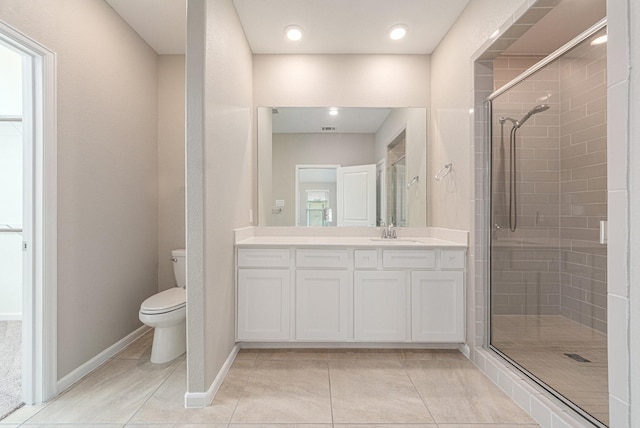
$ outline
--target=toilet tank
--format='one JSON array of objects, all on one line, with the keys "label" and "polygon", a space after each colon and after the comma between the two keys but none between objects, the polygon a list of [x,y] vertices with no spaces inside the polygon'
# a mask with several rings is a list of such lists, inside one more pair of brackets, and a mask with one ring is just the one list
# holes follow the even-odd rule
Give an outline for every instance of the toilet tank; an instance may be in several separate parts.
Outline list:
[{"label": "toilet tank", "polygon": [[171,255],[173,263],[173,269],[176,282],[177,286],[182,288],[186,287],[186,249],[176,249],[171,251]]}]

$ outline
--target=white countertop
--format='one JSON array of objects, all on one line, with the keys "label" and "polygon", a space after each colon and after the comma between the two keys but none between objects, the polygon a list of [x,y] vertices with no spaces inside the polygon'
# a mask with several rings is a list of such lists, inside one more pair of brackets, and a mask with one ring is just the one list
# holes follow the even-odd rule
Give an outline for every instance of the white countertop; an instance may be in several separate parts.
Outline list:
[{"label": "white countertop", "polygon": [[377,248],[381,247],[386,248],[466,248],[466,245],[450,241],[429,237],[401,237],[394,239],[383,239],[376,237],[340,237],[318,236],[254,236],[237,242],[236,246],[240,248],[261,247],[342,247]]}]

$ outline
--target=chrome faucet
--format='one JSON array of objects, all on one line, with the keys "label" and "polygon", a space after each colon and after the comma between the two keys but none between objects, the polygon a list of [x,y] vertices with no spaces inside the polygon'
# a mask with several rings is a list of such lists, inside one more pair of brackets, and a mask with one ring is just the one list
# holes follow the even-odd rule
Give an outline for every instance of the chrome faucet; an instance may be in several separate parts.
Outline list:
[{"label": "chrome faucet", "polygon": [[391,223],[387,226],[386,227],[384,222],[381,222],[380,226],[382,230],[382,233],[381,238],[384,239],[393,239],[397,238],[397,233],[392,223]]}]

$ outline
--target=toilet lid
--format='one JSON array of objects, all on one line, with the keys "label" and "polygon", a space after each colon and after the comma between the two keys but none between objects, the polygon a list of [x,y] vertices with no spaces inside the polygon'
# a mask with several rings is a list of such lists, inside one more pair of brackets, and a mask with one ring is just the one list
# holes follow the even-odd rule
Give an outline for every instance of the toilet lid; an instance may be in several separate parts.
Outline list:
[{"label": "toilet lid", "polygon": [[186,302],[186,293],[184,289],[179,287],[175,287],[158,293],[146,299],[141,305],[141,312],[148,313],[160,313],[167,312],[178,309],[185,306]]}]

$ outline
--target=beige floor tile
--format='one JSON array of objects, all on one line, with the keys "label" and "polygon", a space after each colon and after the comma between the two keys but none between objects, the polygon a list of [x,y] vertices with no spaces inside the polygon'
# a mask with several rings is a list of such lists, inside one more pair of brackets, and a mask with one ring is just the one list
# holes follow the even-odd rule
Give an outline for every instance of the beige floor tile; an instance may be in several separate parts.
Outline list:
[{"label": "beige floor tile", "polygon": [[464,355],[457,350],[439,349],[405,349],[401,351],[403,360],[455,360],[466,361],[467,359]]},{"label": "beige floor tile", "polygon": [[[70,425],[68,424],[47,424],[25,425],[32,428],[77,428],[81,426],[83,428],[122,428],[124,424],[117,423],[119,424],[88,424],[82,423],[81,425],[77,424]],[[0,427],[5,428],[2,424]],[[26,427],[23,424],[22,427]]]},{"label": "beige floor tile", "polygon": [[258,360],[314,360],[327,361],[327,357],[328,351],[325,349],[261,349],[258,355]]},{"label": "beige floor tile", "polygon": [[186,362],[182,362],[176,370],[149,399],[131,419],[129,423],[175,423],[194,423],[198,424],[207,423],[228,423],[242,394],[253,367],[253,361],[247,360],[235,361],[211,405],[203,408],[184,408],[184,395],[187,387]]},{"label": "beige floor tile", "polygon": [[438,424],[369,424],[334,424],[333,428],[438,428]]},{"label": "beige floor tile", "polygon": [[260,351],[259,349],[241,349],[238,353],[235,358],[236,362],[238,360],[255,360],[257,357]]},{"label": "beige floor tile", "polygon": [[125,359],[144,359],[149,360],[150,358],[153,339],[154,330],[151,329],[138,339],[125,348],[125,349],[115,356],[114,358]]},{"label": "beige floor tile", "polygon": [[365,360],[358,361],[330,361],[329,366],[334,423],[363,423],[367,424],[384,423],[430,423],[434,422],[423,402],[399,361]]},{"label": "beige floor tile", "polygon": [[129,419],[176,368],[178,361],[157,366],[145,360],[113,359],[85,378],[68,391],[57,398],[41,411],[28,421],[31,423],[80,423],[84,424],[111,423],[126,423]]},{"label": "beige floor tile", "polygon": [[314,360],[305,361],[295,360],[268,360],[257,361],[251,378],[247,384],[243,395],[232,418],[232,423],[331,423],[331,410],[327,362]]},{"label": "beige floor tile", "polygon": [[229,425],[229,428],[332,428],[332,424],[261,424],[263,423],[255,424],[233,424],[233,423]]},{"label": "beige floor tile", "polygon": [[441,428],[540,428],[539,424],[515,424],[517,425],[511,424],[439,424],[438,427]]},{"label": "beige floor tile", "polygon": [[369,360],[398,361],[402,358],[402,351],[397,349],[330,349],[328,352],[328,357],[329,361],[340,360],[358,360],[356,361]]},{"label": "beige floor tile", "polygon": [[441,361],[404,361],[407,372],[419,391],[433,417],[438,424],[445,423],[491,423],[514,424],[534,423],[532,419],[469,361]]},{"label": "beige floor tile", "polygon": [[[123,427],[125,428],[227,428],[227,424],[211,423],[200,424],[178,423],[172,424],[146,424],[142,425],[136,424],[128,424]],[[66,428],[74,428],[67,425]],[[38,428],[37,426],[32,428]]]},{"label": "beige floor tile", "polygon": [[21,424],[31,418],[51,403],[44,403],[37,405],[26,405],[18,409],[0,421],[0,427],[4,428],[3,425],[6,424]]}]

